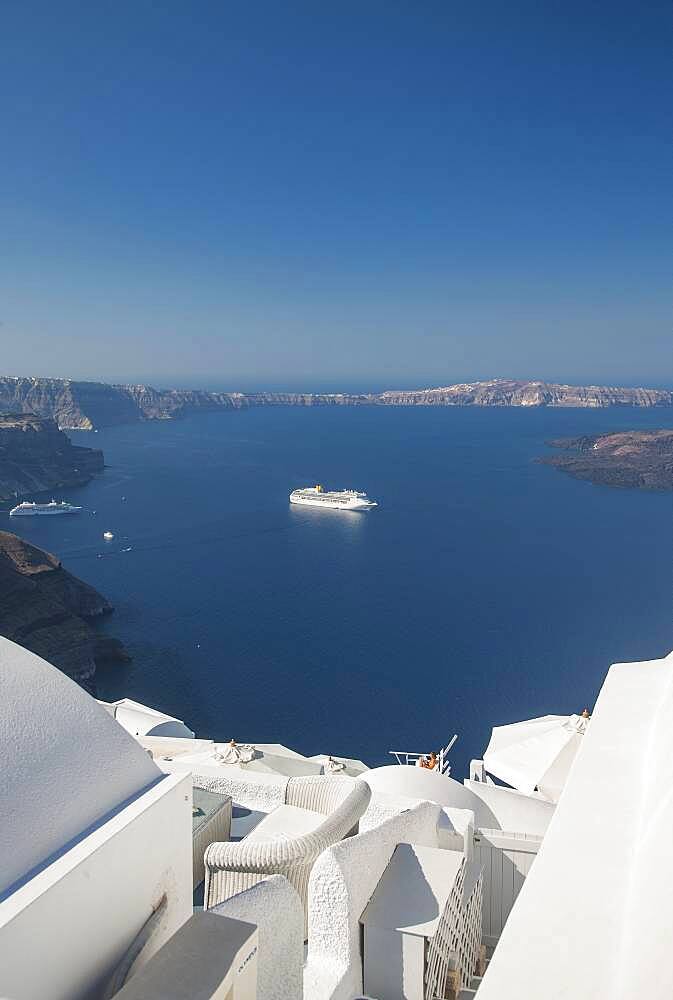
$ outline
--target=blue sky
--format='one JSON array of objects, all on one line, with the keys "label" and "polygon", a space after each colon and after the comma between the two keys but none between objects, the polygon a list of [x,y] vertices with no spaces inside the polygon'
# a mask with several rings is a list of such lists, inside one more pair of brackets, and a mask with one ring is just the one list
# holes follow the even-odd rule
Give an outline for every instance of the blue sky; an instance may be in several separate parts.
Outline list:
[{"label": "blue sky", "polygon": [[428,385],[493,375],[661,384],[673,381],[671,254],[673,171],[670,110],[673,15],[669,2],[409,2],[277,3],[167,2],[26,3],[5,5],[0,43],[0,323],[2,373],[104,378],[146,377],[165,383],[240,385]]}]

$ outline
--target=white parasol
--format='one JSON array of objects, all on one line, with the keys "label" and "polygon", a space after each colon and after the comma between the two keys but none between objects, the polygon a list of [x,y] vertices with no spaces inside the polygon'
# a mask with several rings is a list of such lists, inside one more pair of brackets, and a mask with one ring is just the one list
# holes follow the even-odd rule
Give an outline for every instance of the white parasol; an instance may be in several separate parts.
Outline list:
[{"label": "white parasol", "polygon": [[526,794],[532,794],[536,789],[550,801],[557,802],[589,720],[584,716],[577,715],[565,716],[549,715],[535,719],[493,728],[490,743],[484,755],[484,766],[489,773]]}]

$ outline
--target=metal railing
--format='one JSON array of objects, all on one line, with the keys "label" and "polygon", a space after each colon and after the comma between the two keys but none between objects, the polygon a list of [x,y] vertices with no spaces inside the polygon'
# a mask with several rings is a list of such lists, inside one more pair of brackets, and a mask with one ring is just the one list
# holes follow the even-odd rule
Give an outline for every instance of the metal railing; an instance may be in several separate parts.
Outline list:
[{"label": "metal railing", "polygon": [[[448,757],[450,751],[458,738],[458,734],[454,734],[448,744],[438,752],[435,770],[443,774],[450,775],[451,768]],[[405,765],[416,766],[421,758],[429,758],[430,754],[426,752],[395,751],[391,750],[389,754],[395,756],[396,760],[399,765]]]}]

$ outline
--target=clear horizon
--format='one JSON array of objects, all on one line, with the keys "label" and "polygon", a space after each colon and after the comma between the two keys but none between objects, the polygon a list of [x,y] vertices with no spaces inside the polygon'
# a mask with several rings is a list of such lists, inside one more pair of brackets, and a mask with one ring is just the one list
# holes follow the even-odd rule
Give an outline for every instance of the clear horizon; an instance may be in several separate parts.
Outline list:
[{"label": "clear horizon", "polygon": [[282,8],[264,1],[253,11],[205,2],[195,11],[170,0],[160,8],[123,1],[111,9],[38,3],[4,11],[1,74],[4,144],[0,173],[3,266],[0,270],[0,337],[3,373],[116,381],[120,372],[152,372],[155,383],[253,385],[416,387],[495,377],[656,387],[672,383],[670,237],[673,220],[673,149],[670,136],[672,10],[668,4],[589,6],[573,0],[560,9],[520,0],[505,8],[491,0],[477,8],[449,8],[444,3],[328,9],[301,2]]}]

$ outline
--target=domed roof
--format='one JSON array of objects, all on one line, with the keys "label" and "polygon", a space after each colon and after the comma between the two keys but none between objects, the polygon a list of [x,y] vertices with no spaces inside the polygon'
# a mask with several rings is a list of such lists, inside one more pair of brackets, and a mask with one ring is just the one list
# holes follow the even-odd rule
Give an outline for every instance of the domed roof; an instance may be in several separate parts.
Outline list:
[{"label": "domed roof", "polygon": [[386,765],[369,771],[363,777],[370,786],[373,793],[382,793],[432,801],[444,807],[470,810],[474,813],[476,825],[480,827],[493,828],[501,827],[490,808],[475,793],[447,775],[419,767],[403,765]]},{"label": "domed roof", "polygon": [[0,637],[0,744],[3,756],[0,771],[0,895],[65,849],[85,831],[162,777],[162,773],[139,744],[127,734],[91,696],[49,663],[6,638]]},{"label": "domed roof", "polygon": [[469,787],[439,772],[414,766],[400,765],[387,765],[369,770],[363,776],[374,793],[382,793],[432,801],[442,806],[470,810],[474,813],[476,825],[483,828],[514,830],[540,835],[545,832],[555,808],[552,803],[526,795],[508,787],[470,782]]},{"label": "domed roof", "polygon": [[466,809],[479,810],[480,802],[474,793],[455,780],[446,775],[420,767],[393,764],[371,769],[363,776],[373,791],[432,801],[442,806]]}]

